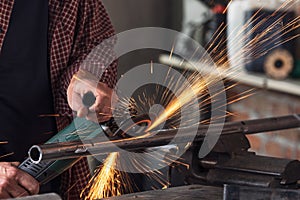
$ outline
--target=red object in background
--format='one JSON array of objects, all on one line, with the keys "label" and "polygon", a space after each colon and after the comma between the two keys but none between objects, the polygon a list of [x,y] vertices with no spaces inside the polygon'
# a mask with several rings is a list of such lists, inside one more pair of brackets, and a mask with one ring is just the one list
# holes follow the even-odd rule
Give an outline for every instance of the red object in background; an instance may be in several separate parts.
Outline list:
[{"label": "red object in background", "polygon": [[212,12],[215,14],[223,14],[226,9],[226,6],[219,4],[216,5],[212,8]]}]

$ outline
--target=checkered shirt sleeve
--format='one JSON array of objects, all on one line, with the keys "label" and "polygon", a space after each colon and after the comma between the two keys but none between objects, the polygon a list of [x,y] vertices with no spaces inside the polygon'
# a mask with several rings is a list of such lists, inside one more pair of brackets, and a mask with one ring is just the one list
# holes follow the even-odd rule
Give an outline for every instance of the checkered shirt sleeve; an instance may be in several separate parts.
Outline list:
[{"label": "checkered shirt sleeve", "polygon": [[[99,55],[93,65],[88,65],[84,62],[91,51],[105,40],[114,36],[114,31],[104,7],[100,0],[70,0],[61,7],[60,1],[56,0],[50,0],[51,8],[52,12],[49,15],[53,23],[56,25],[50,24],[49,37],[51,72],[51,78],[56,110],[62,116],[57,118],[57,122],[58,130],[61,130],[71,122],[72,111],[68,105],[66,93],[68,87],[71,79],[76,72],[80,69],[86,70],[94,74],[102,82],[106,83],[109,87],[113,88],[116,82],[117,66],[117,62],[114,61],[106,65],[107,59],[112,60],[112,59],[102,55],[110,56],[105,49],[98,51]],[[87,186],[90,176],[88,165],[86,159],[82,159],[62,175],[62,186],[61,191],[64,199],[79,199],[80,192]],[[56,13],[59,9],[60,13]]]}]

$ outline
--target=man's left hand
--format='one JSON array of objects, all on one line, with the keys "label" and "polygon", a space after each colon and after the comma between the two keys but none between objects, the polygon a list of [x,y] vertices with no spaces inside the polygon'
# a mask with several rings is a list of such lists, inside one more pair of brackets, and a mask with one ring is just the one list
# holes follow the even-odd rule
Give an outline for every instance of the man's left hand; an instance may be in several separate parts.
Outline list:
[{"label": "man's left hand", "polygon": [[[80,71],[74,75],[67,90],[67,94],[69,106],[76,112],[78,117],[86,117],[86,119],[91,120],[98,123],[109,120],[112,114],[111,107],[111,103],[113,90],[104,83],[98,82],[89,72]],[[96,98],[95,102],[92,106],[88,107],[84,105],[82,99],[84,95],[88,93],[88,92],[92,92]]]}]

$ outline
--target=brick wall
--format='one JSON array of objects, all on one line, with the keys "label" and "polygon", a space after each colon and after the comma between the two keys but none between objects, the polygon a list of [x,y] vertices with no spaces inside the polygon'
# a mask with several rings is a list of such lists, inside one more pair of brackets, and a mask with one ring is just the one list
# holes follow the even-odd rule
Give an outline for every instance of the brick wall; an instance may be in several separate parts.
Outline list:
[{"label": "brick wall", "polygon": [[[232,117],[232,121],[237,121],[241,120],[262,118],[269,117],[287,115],[298,113],[300,113],[300,97],[274,91],[262,90],[258,89],[254,91],[252,96],[231,105],[230,110],[236,115]],[[295,159],[300,159],[300,129],[291,129],[289,130],[279,131],[267,133],[262,133],[254,135],[248,136],[252,147],[251,150],[255,151],[257,154],[278,157],[290,158]],[[233,93],[237,94],[252,88],[240,85],[233,90]]]}]

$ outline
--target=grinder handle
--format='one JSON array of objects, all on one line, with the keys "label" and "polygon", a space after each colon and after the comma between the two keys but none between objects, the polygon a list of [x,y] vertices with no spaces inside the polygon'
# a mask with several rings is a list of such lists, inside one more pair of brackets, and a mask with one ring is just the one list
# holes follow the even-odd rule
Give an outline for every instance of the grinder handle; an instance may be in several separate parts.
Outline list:
[{"label": "grinder handle", "polygon": [[96,99],[95,95],[90,91],[90,92],[85,93],[83,96],[82,101],[84,105],[85,106],[89,108],[90,107],[95,103]]}]

